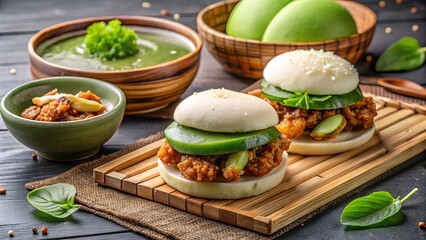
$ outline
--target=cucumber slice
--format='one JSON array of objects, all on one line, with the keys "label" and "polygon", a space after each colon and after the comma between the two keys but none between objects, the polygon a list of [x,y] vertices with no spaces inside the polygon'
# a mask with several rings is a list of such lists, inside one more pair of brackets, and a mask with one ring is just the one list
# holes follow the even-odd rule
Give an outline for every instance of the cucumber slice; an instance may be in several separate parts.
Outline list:
[{"label": "cucumber slice", "polygon": [[311,95],[300,93],[299,94],[287,91],[279,88],[270,84],[263,79],[261,83],[261,88],[263,96],[287,106],[296,107],[307,109],[322,110],[342,108],[343,107],[354,104],[363,98],[361,89],[359,87],[348,93],[340,95],[330,95],[326,96],[316,95]]},{"label": "cucumber slice", "polygon": [[322,137],[330,135],[340,128],[344,121],[346,121],[343,115],[339,114],[336,114],[321,121],[313,130],[311,134],[315,136]]},{"label": "cucumber slice", "polygon": [[184,154],[199,155],[216,155],[232,153],[257,147],[265,144],[275,139],[280,136],[280,132],[273,126],[267,129],[249,132],[239,133],[225,133],[209,132],[180,125],[176,122],[172,122],[165,130],[165,136],[170,145],[179,152]]},{"label": "cucumber slice", "polygon": [[247,150],[243,150],[238,152],[232,153],[229,155],[225,165],[226,167],[227,168],[231,166],[234,166],[235,170],[240,172],[241,171],[243,170],[246,165],[248,161],[248,152]]}]

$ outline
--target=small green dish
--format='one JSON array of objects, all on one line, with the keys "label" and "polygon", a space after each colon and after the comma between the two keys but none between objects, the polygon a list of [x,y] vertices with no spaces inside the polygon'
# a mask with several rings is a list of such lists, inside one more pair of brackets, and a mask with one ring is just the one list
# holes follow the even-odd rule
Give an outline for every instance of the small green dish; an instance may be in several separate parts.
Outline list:
[{"label": "small green dish", "polygon": [[[78,77],[51,77],[29,82],[18,87],[12,90],[5,95],[1,101],[0,106],[0,112],[5,123],[10,133],[21,143],[30,148],[35,150],[38,155],[48,160],[61,161],[78,160],[87,158],[97,153],[102,145],[112,137],[120,125],[123,118],[126,104],[126,99],[124,93],[117,87],[112,84],[94,79]],[[107,107],[107,112],[91,118],[82,120],[66,122],[44,122],[26,119],[19,116],[23,110],[32,105],[32,97],[41,96],[55,88],[60,92],[65,93],[75,94],[81,91],[85,91],[90,90],[100,97],[102,104]]]}]

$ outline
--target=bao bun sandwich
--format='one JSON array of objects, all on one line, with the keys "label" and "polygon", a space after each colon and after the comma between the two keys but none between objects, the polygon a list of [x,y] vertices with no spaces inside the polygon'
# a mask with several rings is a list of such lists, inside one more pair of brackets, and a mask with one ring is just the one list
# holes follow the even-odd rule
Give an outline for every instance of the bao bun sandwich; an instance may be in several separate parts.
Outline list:
[{"label": "bao bun sandwich", "polygon": [[177,190],[192,196],[217,199],[236,199],[256,195],[266,191],[278,185],[284,177],[287,163],[287,152],[290,141],[281,135],[274,125],[278,124],[278,116],[274,109],[267,103],[261,99],[253,96],[224,89],[213,89],[202,92],[195,93],[180,103],[174,113],[174,120],[165,131],[166,140],[158,152],[158,166],[160,174],[166,183]]},{"label": "bao bun sandwich", "polygon": [[279,115],[280,123],[276,126],[282,134],[291,139],[292,143],[288,152],[309,155],[319,155],[339,153],[359,146],[367,142],[374,133],[374,118],[377,114],[372,97],[364,97],[359,86],[359,79],[358,72],[350,62],[330,52],[311,50],[297,50],[279,55],[271,60],[264,69],[264,78],[261,83],[261,89],[249,93],[262,98],[271,104]]}]

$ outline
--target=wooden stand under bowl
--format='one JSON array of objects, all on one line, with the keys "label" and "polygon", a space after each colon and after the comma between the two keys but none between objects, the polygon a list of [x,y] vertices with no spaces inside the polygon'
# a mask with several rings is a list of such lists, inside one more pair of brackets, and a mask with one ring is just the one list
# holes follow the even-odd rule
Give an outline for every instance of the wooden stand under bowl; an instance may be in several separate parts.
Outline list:
[{"label": "wooden stand under bowl", "polygon": [[[46,28],[35,34],[30,40],[28,44],[29,60],[32,78],[37,79],[54,76],[80,76],[98,79],[109,82],[114,84],[123,90],[127,98],[126,114],[138,114],[157,110],[166,107],[171,103],[179,99],[182,94],[191,83],[199,69],[200,53],[202,46],[202,41],[195,31],[188,27],[182,24],[168,20],[153,17],[133,16],[106,16],[104,17],[99,17],[80,19],[62,23]],[[160,64],[148,67],[127,70],[109,71],[92,71],[67,67],[52,63],[44,59],[36,53],[36,49],[42,42],[60,35],[85,30],[91,23],[102,21],[106,22],[113,19],[119,19],[124,25],[131,26],[139,26],[157,28],[175,32],[187,38],[193,43],[195,47],[193,51],[183,57]]]}]

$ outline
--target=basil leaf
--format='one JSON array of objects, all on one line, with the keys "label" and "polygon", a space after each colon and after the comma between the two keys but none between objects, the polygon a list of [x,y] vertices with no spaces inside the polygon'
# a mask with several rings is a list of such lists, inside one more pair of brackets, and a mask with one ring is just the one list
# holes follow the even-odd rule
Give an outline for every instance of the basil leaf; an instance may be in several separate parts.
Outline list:
[{"label": "basil leaf", "polygon": [[363,95],[361,90],[359,87],[348,93],[340,95],[310,95],[305,93],[297,92],[298,93],[289,92],[278,87],[273,86],[264,80],[262,80],[261,85],[262,96],[266,97],[271,100],[277,102],[282,103],[287,106],[296,107],[307,109],[321,110],[341,108],[355,103],[362,99]]},{"label": "basil leaf", "polygon": [[382,221],[375,224],[370,225],[366,226],[346,226],[346,229],[349,230],[357,230],[369,228],[380,228],[394,226],[398,225],[404,221],[405,217],[401,210],[389,217],[382,220]]},{"label": "basil leaf", "polygon": [[314,96],[311,98],[313,101],[317,101],[322,102],[327,100],[332,97],[332,95],[328,95],[326,96]]},{"label": "basil leaf", "polygon": [[57,218],[65,218],[69,216],[79,209],[81,205],[75,205],[74,202],[76,191],[75,186],[68,184],[59,183],[52,185],[38,188],[32,191],[27,195],[27,199],[31,205],[40,211]]},{"label": "basil leaf", "polygon": [[379,223],[388,218],[398,213],[401,208],[403,202],[413,195],[418,189],[416,188],[407,195],[404,199],[400,200],[398,196],[395,200],[390,193],[386,192],[375,192],[367,196],[356,199],[349,203],[345,208],[342,213],[340,221],[342,225],[353,226],[372,226]]},{"label": "basil leaf", "polygon": [[395,71],[412,70],[417,68],[421,66],[425,61],[425,57],[426,47],[420,48],[419,42],[415,38],[411,37],[403,37],[398,41],[393,44],[387,48],[384,52],[378,59],[375,66],[375,70],[379,72]]}]

